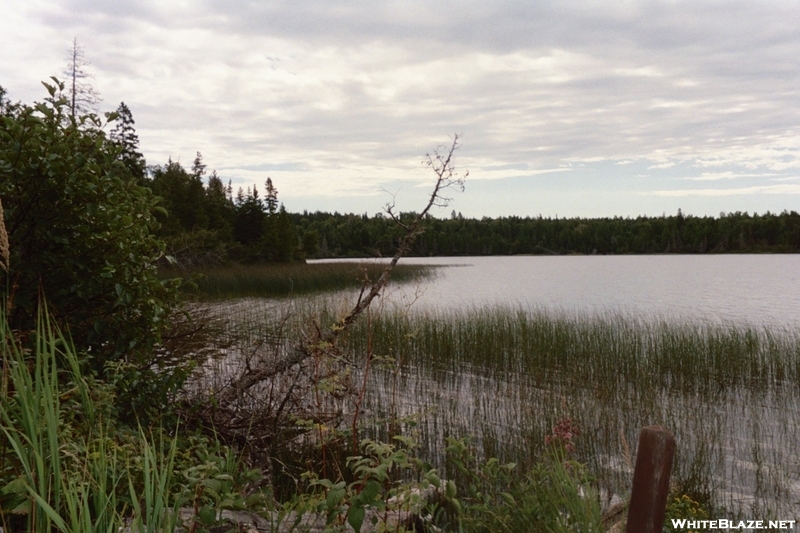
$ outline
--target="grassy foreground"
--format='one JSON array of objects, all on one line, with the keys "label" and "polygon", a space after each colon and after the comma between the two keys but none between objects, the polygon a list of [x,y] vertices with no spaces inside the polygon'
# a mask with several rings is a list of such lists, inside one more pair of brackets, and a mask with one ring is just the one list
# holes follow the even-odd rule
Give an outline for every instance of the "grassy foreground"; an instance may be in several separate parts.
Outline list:
[{"label": "grassy foreground", "polygon": [[[162,270],[163,277],[181,277],[193,280],[193,286],[187,286],[184,290],[193,297],[203,300],[217,300],[242,297],[281,297],[361,287],[365,275],[373,280],[380,276],[383,266],[375,263],[331,262],[329,263],[273,263],[246,265],[239,264],[182,271]],[[392,273],[392,280],[397,281],[412,281],[433,275],[434,266],[397,264]]]},{"label": "grassy foreground", "polygon": [[[468,483],[458,488],[452,480],[443,481],[435,469],[416,458],[412,441],[400,438],[387,443],[363,438],[360,455],[347,457],[350,483],[341,477],[321,478],[313,471],[304,473],[304,488],[282,504],[273,499],[268,486],[259,490],[260,473],[248,469],[230,448],[195,434],[185,434],[178,428],[129,428],[118,423],[111,408],[113,388],[82,372],[82,355],[45,315],[40,317],[34,348],[23,350],[0,312],[0,362],[2,371],[0,417],[0,527],[9,532],[118,532],[152,533],[228,531],[241,529],[221,517],[222,509],[248,510],[266,520],[271,531],[306,531],[304,517],[322,516],[326,532],[367,531],[418,532],[417,526],[388,519],[413,510],[435,531],[486,532],[546,531],[600,533],[600,508],[581,464],[569,459],[572,438],[555,435],[552,445],[535,468],[516,476],[512,465],[501,465],[496,459],[477,461],[464,440],[448,439],[446,451],[454,467]],[[441,493],[442,502],[426,503],[419,495],[431,490]]]}]

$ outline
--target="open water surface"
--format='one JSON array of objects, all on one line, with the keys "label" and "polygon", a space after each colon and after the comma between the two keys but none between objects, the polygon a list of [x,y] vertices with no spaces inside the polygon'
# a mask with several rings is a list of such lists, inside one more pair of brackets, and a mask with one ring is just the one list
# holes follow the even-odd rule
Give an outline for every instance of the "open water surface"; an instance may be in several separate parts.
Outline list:
[{"label": "open water surface", "polygon": [[675,318],[682,321],[736,322],[760,325],[800,326],[800,255],[779,254],[739,255],[517,256],[402,258],[403,263],[440,266],[436,276],[417,284],[408,284],[396,289],[389,299],[397,303],[408,302],[416,298],[415,308],[460,308],[502,303],[581,313],[592,313],[612,311]]}]

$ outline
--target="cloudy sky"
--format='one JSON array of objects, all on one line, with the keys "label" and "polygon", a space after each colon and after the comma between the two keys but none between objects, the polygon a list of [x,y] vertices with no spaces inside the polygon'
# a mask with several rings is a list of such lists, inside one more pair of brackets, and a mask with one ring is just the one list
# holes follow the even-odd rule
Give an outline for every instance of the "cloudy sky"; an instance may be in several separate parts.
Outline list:
[{"label": "cloudy sky", "polygon": [[170,157],[190,167],[196,151],[234,188],[273,179],[287,209],[375,213],[394,196],[400,210],[420,209],[433,175],[420,164],[426,154],[458,133],[463,144],[457,153],[456,166],[469,172],[466,188],[440,216],[448,216],[453,208],[467,216],[625,216],[673,214],[717,215],[721,212],[800,210],[800,6],[798,2],[711,1],[473,0],[260,0],[256,1],[120,0],[0,0],[0,81],[13,99],[30,103],[46,96],[40,81],[63,72],[74,36],[83,48],[105,112],[125,101],[133,112],[143,152],[149,164],[164,164]]}]

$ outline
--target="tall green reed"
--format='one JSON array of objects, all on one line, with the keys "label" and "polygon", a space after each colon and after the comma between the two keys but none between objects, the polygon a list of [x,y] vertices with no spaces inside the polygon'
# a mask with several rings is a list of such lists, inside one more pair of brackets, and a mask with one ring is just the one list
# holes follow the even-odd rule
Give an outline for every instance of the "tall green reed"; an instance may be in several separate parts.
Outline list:
[{"label": "tall green reed", "polygon": [[[679,442],[673,481],[692,498],[744,514],[763,508],[777,514],[791,508],[800,496],[793,484],[800,474],[800,455],[795,451],[800,431],[800,332],[788,328],[751,326],[746,324],[683,323],[657,316],[633,316],[620,313],[572,314],[509,306],[498,306],[421,312],[388,307],[373,314],[370,326],[358,323],[342,345],[348,359],[357,362],[367,354],[369,341],[374,358],[363,407],[374,422],[386,424],[371,430],[378,439],[390,438],[395,430],[415,433],[424,459],[447,472],[441,446],[447,436],[474,435],[477,453],[519,463],[521,471],[534,467],[542,452],[544,439],[555,422],[569,416],[585,430],[576,449],[578,459],[587,463],[606,499],[630,490],[632,446],[641,427],[658,423],[674,431]],[[324,299],[297,299],[286,303],[262,300],[217,304],[230,321],[229,330],[255,344],[279,328],[290,339],[311,322],[331,323],[338,312],[336,301]],[[221,363],[235,367],[235,349]]]},{"label": "tall green reed", "polygon": [[[107,392],[82,374],[79,355],[70,341],[52,322],[45,308],[40,315],[30,351],[24,348],[9,329],[4,314],[0,311],[0,347],[4,375],[2,395],[6,400],[0,404],[0,427],[3,439],[3,470],[0,474],[1,519],[4,527],[15,524],[31,532],[67,531],[108,533],[119,530],[130,520],[137,531],[167,531],[174,530],[176,514],[162,512],[169,502],[178,503],[171,495],[173,488],[171,480],[175,449],[174,444],[165,454],[155,447],[153,438],[141,432],[134,448],[143,451],[144,461],[141,471],[145,481],[143,490],[129,464],[119,458],[121,449],[112,437],[114,423],[98,403]],[[128,493],[124,491],[124,479],[128,480]],[[130,460],[132,454],[129,449],[125,459]]]},{"label": "tall green reed", "polygon": [[60,345],[65,340],[53,331],[51,323],[45,314],[40,315],[35,340],[33,367],[29,369],[23,349],[12,336],[3,313],[0,313],[0,348],[3,352],[3,367],[9,371],[9,382],[3,385],[13,388],[13,394],[6,388],[3,395],[8,401],[0,404],[0,416],[2,420],[2,431],[19,464],[21,480],[29,498],[17,508],[27,513],[29,531],[48,531],[54,519],[60,529],[66,525],[50,503],[61,501],[61,493],[66,480],[63,476],[58,428],[61,420],[58,368],[56,360]]},{"label": "tall green reed", "polygon": [[[639,427],[657,423],[676,431],[679,448],[674,480],[690,494],[740,512],[753,508],[790,509],[798,495],[790,480],[800,459],[792,442],[800,437],[800,394],[798,390],[800,337],[797,331],[735,324],[681,323],[657,317],[635,317],[616,313],[565,315],[542,310],[506,307],[479,308],[415,313],[387,312],[373,318],[372,331],[356,330],[349,338],[351,358],[363,353],[366,338],[371,334],[373,352],[401,362],[402,413],[424,410],[432,412],[429,420],[421,422],[422,440],[435,457],[441,437],[463,431],[477,435],[485,452],[530,465],[535,461],[548,427],[559,417],[571,416],[587,431],[578,453],[598,476],[607,493],[625,493],[630,484],[630,468],[623,460],[624,443],[635,442]],[[377,413],[387,413],[396,373],[386,373],[372,381],[370,408]]]}]

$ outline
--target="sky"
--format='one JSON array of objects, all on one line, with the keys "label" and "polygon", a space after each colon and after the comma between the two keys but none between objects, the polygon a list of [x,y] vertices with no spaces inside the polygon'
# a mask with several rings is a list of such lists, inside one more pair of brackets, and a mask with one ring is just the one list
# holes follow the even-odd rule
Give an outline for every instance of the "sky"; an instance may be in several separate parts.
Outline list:
[{"label": "sky", "polygon": [[207,165],[235,187],[262,186],[271,177],[288,211],[334,211],[376,214],[390,201],[401,211],[421,210],[436,178],[423,162],[439,145],[446,150],[457,133],[460,145],[454,156],[456,170],[469,173],[464,192],[452,191],[450,205],[433,213],[444,218],[455,211],[468,217],[501,216],[590,217],[688,214],[703,216],[731,212],[800,210],[800,3],[778,1],[478,0],[268,0],[248,1],[202,0],[0,0],[0,82],[12,100],[31,103],[47,96],[40,81],[63,74],[74,38],[82,48],[101,101],[98,111],[113,111],[122,100],[133,112],[141,150],[151,166],[173,159],[189,168],[198,150]]}]

